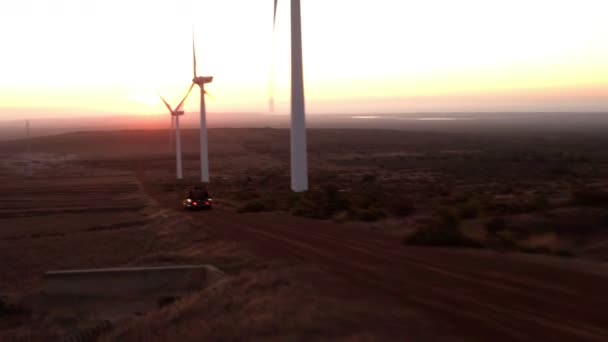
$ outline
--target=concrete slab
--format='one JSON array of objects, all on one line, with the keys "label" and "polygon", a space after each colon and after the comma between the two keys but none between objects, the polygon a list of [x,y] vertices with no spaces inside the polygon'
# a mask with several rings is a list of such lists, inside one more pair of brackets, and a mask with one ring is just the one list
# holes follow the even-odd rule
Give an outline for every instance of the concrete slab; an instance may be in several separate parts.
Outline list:
[{"label": "concrete slab", "polygon": [[123,297],[156,296],[166,296],[177,295],[198,290],[221,279],[225,274],[212,265],[182,265],[179,266],[141,267],[90,269],[66,270],[50,271],[45,273],[45,287],[43,293],[52,296]]}]

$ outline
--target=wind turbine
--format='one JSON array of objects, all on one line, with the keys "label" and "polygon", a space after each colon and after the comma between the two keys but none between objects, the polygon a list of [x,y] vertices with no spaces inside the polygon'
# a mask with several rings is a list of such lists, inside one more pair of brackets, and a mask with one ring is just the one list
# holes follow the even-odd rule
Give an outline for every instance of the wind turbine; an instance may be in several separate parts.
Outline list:
[{"label": "wind turbine", "polygon": [[194,86],[194,84],[192,84],[184,97],[174,110],[163,97],[159,93],[159,96],[165,105],[169,109],[172,120],[172,125],[171,129],[175,128],[175,136],[176,158],[176,179],[183,179],[182,151],[181,150],[181,136],[180,131],[179,120],[180,116],[184,115],[184,111],[182,109],[183,104]]},{"label": "wind turbine", "polygon": [[212,76],[197,76],[197,64],[195,47],[194,32],[192,45],[193,55],[193,77],[192,82],[200,87],[200,157],[201,179],[202,183],[208,183],[210,180],[209,174],[208,151],[208,141],[206,117],[206,112],[205,95],[207,95],[204,85],[212,82],[213,78]]},{"label": "wind turbine", "polygon": [[168,145],[168,150],[170,153],[173,149],[173,142],[174,138],[173,137],[173,133],[175,125],[175,116],[171,115],[170,118],[171,122],[170,120],[169,138]]},{"label": "wind turbine", "polygon": [[27,144],[27,156],[28,162],[27,160],[26,175],[29,177],[31,177],[33,173],[32,166],[32,159],[31,142],[30,125],[30,121],[26,119],[25,123],[25,127]]},{"label": "wind turbine", "polygon": [[[294,192],[303,192],[308,190],[308,174],[306,142],[305,103],[303,77],[302,38],[301,31],[301,13],[300,0],[291,0],[291,109],[291,131],[290,136],[291,158],[291,187]],[[274,0],[273,17],[273,32],[276,27],[276,19],[278,0]]]}]

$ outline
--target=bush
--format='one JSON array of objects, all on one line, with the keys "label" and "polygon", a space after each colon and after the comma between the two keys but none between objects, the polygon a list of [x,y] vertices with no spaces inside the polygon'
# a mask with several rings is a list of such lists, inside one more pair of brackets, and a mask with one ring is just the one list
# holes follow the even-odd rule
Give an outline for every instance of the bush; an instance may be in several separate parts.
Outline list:
[{"label": "bush", "polygon": [[231,197],[236,200],[239,201],[249,201],[257,199],[260,197],[258,191],[251,187],[246,187],[244,188],[239,190],[233,193]]},{"label": "bush", "polygon": [[445,207],[441,207],[438,211],[436,215],[439,221],[436,223],[442,228],[458,228],[460,222],[460,218],[456,215],[452,209]]},{"label": "bush", "polygon": [[401,217],[405,217],[411,215],[415,211],[415,207],[409,198],[396,196],[391,199],[387,206],[389,211],[394,215]]},{"label": "bush", "polygon": [[314,202],[310,198],[310,192],[305,193],[293,193],[290,195],[289,208],[290,213],[295,216],[301,216],[313,218],[318,218],[317,216]]},{"label": "bush", "polygon": [[459,228],[460,222],[459,218],[450,207],[440,207],[435,216],[435,222],[431,223],[427,228],[419,229],[414,233],[404,239],[404,243],[408,245],[429,246],[460,247],[475,248],[480,248],[483,246],[479,242],[469,238],[464,235]]},{"label": "bush", "polygon": [[327,184],[322,187],[320,192],[316,197],[317,201],[316,203],[320,208],[324,216],[332,216],[336,213],[342,211],[350,209],[350,201],[346,198],[344,194],[340,192],[338,187],[332,184]]},{"label": "bush", "polygon": [[338,187],[332,184],[325,184],[319,189],[311,190],[305,193],[291,195],[289,208],[292,215],[321,219],[328,219],[333,217],[338,213],[345,211],[349,211],[351,207],[350,201],[345,194],[340,192]]},{"label": "bush", "polygon": [[377,177],[374,175],[368,174],[366,174],[361,178],[360,183],[376,183],[377,181]]},{"label": "bush", "polygon": [[495,234],[498,232],[506,229],[506,221],[501,217],[494,217],[486,223],[486,230],[490,233]]},{"label": "bush", "polygon": [[575,257],[573,253],[569,251],[561,249],[559,250],[552,250],[548,248],[544,247],[524,247],[519,249],[519,252],[529,254],[545,254],[558,256],[564,258],[568,258]]},{"label": "bush", "polygon": [[573,192],[572,197],[572,202],[575,204],[588,206],[603,207],[608,207],[608,192],[602,189],[592,188],[582,188]]},{"label": "bush", "polygon": [[599,220],[599,224],[604,227],[608,227],[608,214],[605,214],[601,216]]},{"label": "bush", "polygon": [[18,305],[12,302],[9,298],[5,298],[1,296],[0,297],[0,317],[23,313],[27,311],[26,310]]},{"label": "bush", "polygon": [[548,199],[545,195],[541,194],[536,194],[533,198],[530,204],[531,209],[536,210],[544,210],[548,208],[549,208],[550,204]]},{"label": "bush", "polygon": [[333,220],[336,222],[343,222],[349,219],[350,217],[350,213],[346,211],[343,211],[339,212],[333,216]]},{"label": "bush", "polygon": [[463,235],[459,228],[455,227],[450,228],[448,227],[435,227],[431,228],[423,229],[418,230],[413,234],[405,238],[403,242],[407,245],[428,246],[456,247],[475,248],[479,248],[483,246],[480,243]]},{"label": "bush", "polygon": [[339,178],[337,173],[334,171],[321,170],[323,171],[319,171],[317,175],[316,176],[316,181],[320,183],[329,181],[336,180]]},{"label": "bush", "polygon": [[251,200],[243,205],[237,209],[237,212],[241,213],[250,212],[258,212],[265,211],[269,210],[268,206],[263,202],[259,200]]},{"label": "bush", "polygon": [[501,250],[511,250],[515,248],[517,244],[515,231],[507,230],[501,230],[496,232],[494,241],[493,242],[494,248]]},{"label": "bush", "polygon": [[370,208],[357,211],[356,213],[356,217],[361,220],[363,221],[370,222],[376,221],[385,217],[386,216],[383,211],[380,210],[374,207],[370,207]]},{"label": "bush", "polygon": [[473,219],[478,217],[480,211],[479,207],[479,203],[475,201],[469,201],[467,202],[458,204],[456,207],[457,215],[460,219]]}]

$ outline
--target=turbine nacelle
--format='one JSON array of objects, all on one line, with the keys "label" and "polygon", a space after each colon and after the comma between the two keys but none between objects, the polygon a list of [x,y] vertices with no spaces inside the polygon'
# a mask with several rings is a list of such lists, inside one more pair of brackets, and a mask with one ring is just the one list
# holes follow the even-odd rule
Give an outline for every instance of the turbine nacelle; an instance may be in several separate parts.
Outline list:
[{"label": "turbine nacelle", "polygon": [[191,84],[186,94],[178,105],[177,105],[174,110],[167,101],[159,94],[158,94],[162,101],[165,105],[169,111],[172,116],[177,116],[182,115],[185,113],[182,109],[183,106],[185,101],[192,90],[195,84]]},{"label": "turbine nacelle", "polygon": [[213,81],[213,77],[211,76],[197,76],[192,79],[192,82],[200,86],[207,83],[211,83]]}]

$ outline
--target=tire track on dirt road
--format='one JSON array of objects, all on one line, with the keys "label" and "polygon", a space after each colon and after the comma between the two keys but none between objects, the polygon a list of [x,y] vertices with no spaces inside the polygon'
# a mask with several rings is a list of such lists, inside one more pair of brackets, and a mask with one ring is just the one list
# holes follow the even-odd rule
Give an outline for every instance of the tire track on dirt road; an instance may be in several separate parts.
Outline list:
[{"label": "tire track on dirt road", "polygon": [[[599,298],[593,298],[574,292],[563,291],[558,287],[536,286],[544,282],[526,284],[505,281],[491,276],[491,272],[460,271],[460,269],[475,266],[459,264],[455,253],[448,253],[454,260],[440,259],[445,253],[437,253],[440,262],[427,258],[434,253],[421,253],[425,259],[416,256],[418,251],[396,251],[389,249],[378,238],[368,243],[359,239],[332,234],[337,230],[320,232],[292,222],[279,222],[261,217],[253,218],[246,216],[218,211],[205,215],[205,226],[231,239],[244,239],[254,244],[262,244],[267,251],[282,256],[293,256],[320,266],[369,288],[371,293],[381,290],[385,293],[399,298],[406,304],[421,308],[433,316],[446,318],[466,336],[484,337],[496,339],[498,334],[508,340],[536,340],[540,339],[601,341],[608,339],[608,333],[605,328],[608,323],[601,311],[593,308]],[[399,248],[397,243],[390,248]],[[607,280],[601,279],[605,285]]]}]

